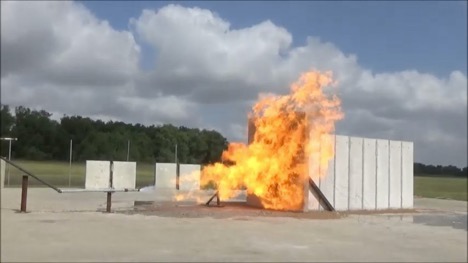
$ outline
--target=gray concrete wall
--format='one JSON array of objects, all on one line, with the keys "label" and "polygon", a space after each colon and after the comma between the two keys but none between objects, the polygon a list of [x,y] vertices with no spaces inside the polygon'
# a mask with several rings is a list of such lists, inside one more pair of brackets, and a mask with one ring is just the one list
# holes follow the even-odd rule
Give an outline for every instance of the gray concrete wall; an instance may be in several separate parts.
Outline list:
[{"label": "gray concrete wall", "polygon": [[199,190],[200,188],[200,182],[201,166],[197,164],[180,164],[179,171],[179,189],[182,190]]},{"label": "gray concrete wall", "polygon": [[124,189],[126,188],[131,189],[135,189],[136,187],[136,162],[114,161],[113,164],[113,177],[112,184],[113,188],[118,189]]},{"label": "gray concrete wall", "polygon": [[176,189],[176,164],[174,163],[156,163],[155,166],[155,188],[165,188]]},{"label": "gray concrete wall", "polygon": [[110,161],[101,161],[87,160],[86,163],[85,186],[86,189],[101,189],[110,187]]},{"label": "gray concrete wall", "polygon": [[[374,210],[413,208],[413,143],[409,142],[353,137],[336,135],[334,140],[335,146],[335,157],[330,161],[326,175],[319,178],[312,173],[318,169],[309,161],[309,174],[330,202],[338,211],[351,210]],[[309,210],[322,210],[314,196],[309,195]]]},{"label": "gray concrete wall", "polygon": [[5,175],[6,163],[4,160],[0,159],[0,188],[4,188],[5,179]]}]

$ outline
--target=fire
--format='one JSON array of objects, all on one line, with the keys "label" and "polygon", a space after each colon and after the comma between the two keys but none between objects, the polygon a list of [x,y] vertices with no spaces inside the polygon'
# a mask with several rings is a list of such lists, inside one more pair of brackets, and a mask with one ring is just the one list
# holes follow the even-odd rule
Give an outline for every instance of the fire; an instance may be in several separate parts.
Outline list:
[{"label": "fire", "polygon": [[290,88],[290,94],[281,96],[270,94],[263,96],[253,107],[249,117],[255,126],[255,134],[252,142],[248,145],[237,143],[231,143],[221,157],[226,162],[206,166],[202,171],[201,186],[211,181],[216,183],[221,199],[227,199],[232,197],[238,189],[245,187],[248,193],[259,197],[264,207],[269,209],[288,210],[299,205],[303,200],[304,182],[308,181],[309,161],[313,167],[321,167],[317,170],[320,177],[324,176],[329,161],[334,155],[333,143],[329,135],[334,132],[335,122],[343,117],[340,105],[340,100],[335,96],[327,96],[322,90],[332,84],[331,73],[305,72]]}]

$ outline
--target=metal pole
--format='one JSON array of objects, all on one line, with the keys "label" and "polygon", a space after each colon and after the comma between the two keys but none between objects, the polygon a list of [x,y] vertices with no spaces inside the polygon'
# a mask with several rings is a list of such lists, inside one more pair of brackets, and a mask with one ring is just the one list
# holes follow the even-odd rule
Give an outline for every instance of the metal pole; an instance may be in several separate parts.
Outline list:
[{"label": "metal pole", "polygon": [[68,184],[70,188],[71,186],[71,175],[72,159],[72,138],[70,141],[70,146],[69,161],[69,182]]},{"label": "metal pole", "polygon": [[130,140],[128,140],[127,149],[127,163],[129,160],[130,146]]},{"label": "metal pole", "polygon": [[111,202],[112,192],[107,192],[107,199],[106,208],[106,212],[109,213],[111,212]]},{"label": "metal pole", "polygon": [[28,177],[27,175],[23,175],[22,180],[22,185],[21,202],[20,211],[22,212],[26,212],[27,195],[28,185]]}]

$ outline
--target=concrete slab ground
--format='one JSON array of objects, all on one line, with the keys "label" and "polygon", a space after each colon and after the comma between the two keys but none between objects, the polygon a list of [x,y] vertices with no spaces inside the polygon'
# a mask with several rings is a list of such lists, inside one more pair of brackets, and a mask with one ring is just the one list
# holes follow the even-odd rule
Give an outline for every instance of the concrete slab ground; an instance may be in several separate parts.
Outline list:
[{"label": "concrete slab ground", "polygon": [[[116,193],[113,197],[113,207],[118,212],[110,214],[98,212],[105,208],[106,197],[104,193],[59,194],[49,189],[33,188],[29,189],[27,214],[20,214],[15,211],[19,208],[20,189],[1,189],[1,262],[149,262],[164,261],[191,262],[262,261],[293,262],[341,261],[352,262],[467,262],[467,202],[415,198],[415,206],[418,212],[397,214],[355,214],[336,219],[309,219],[277,216],[271,217],[238,215],[226,218],[169,216],[118,213],[133,206],[134,201],[163,201],[172,199],[175,191],[163,191],[139,193]],[[209,197],[209,192],[197,197]]]}]

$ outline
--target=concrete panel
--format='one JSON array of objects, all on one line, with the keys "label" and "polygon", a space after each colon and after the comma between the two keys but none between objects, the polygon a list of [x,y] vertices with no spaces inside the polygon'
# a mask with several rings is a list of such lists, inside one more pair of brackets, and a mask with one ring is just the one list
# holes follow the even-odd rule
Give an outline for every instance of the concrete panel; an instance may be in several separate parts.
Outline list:
[{"label": "concrete panel", "polygon": [[131,189],[135,189],[136,187],[136,162],[128,162],[114,161],[113,164],[113,184],[112,184],[115,189],[124,189],[126,188]]},{"label": "concrete panel", "polygon": [[413,169],[414,161],[413,162],[414,157],[413,142],[402,142],[402,208],[413,208],[414,188],[413,189],[414,179],[414,173]]},{"label": "concrete panel", "polygon": [[196,164],[180,164],[179,176],[179,189],[182,190],[199,190],[200,188],[200,180],[201,166]]},{"label": "concrete panel", "polygon": [[401,141],[390,141],[389,175],[390,176],[389,181],[389,208],[397,209],[401,208],[401,195],[402,191],[401,191],[402,175],[401,171],[402,167],[401,158]]},{"label": "concrete panel", "polygon": [[376,139],[364,139],[363,156],[364,160],[363,161],[363,210],[374,210],[376,207],[376,175],[377,177],[376,168]]},{"label": "concrete panel", "polygon": [[[320,152],[311,153],[309,157],[308,164],[308,173],[310,178],[314,181],[317,186],[319,186],[320,180],[319,181],[320,175]],[[308,199],[308,210],[314,211],[319,210],[320,206],[320,205],[317,199],[313,194],[309,194]]]},{"label": "concrete panel", "polygon": [[174,163],[156,163],[155,168],[155,187],[158,188],[167,188],[176,189],[176,164]]},{"label": "concrete panel", "polygon": [[361,210],[363,197],[362,191],[363,187],[363,138],[350,137],[349,170],[349,210]]},{"label": "concrete panel", "polygon": [[[321,152],[326,151],[325,147],[323,142],[326,140],[330,142],[332,146],[333,153],[333,157],[324,166],[323,160],[320,165],[320,170],[321,176],[319,180],[319,187],[324,195],[334,207],[334,194],[335,172],[335,135],[326,135],[322,137],[322,143]],[[319,206],[319,210],[324,211],[323,207]]]},{"label": "concrete panel", "polygon": [[86,165],[85,188],[88,189],[95,189],[110,188],[110,161],[102,161],[87,160]]},{"label": "concrete panel", "polygon": [[5,175],[6,163],[4,160],[0,159],[0,188],[4,188],[5,179]]},{"label": "concrete panel", "polygon": [[336,157],[335,166],[335,190],[334,199],[335,209],[339,211],[348,210],[349,186],[348,181],[349,183],[349,137],[337,135],[336,138],[336,152],[335,159]]},{"label": "concrete panel", "polygon": [[389,205],[389,140],[382,140],[378,139],[377,142],[377,172],[376,181],[377,179],[376,186],[376,209],[388,209]]}]

